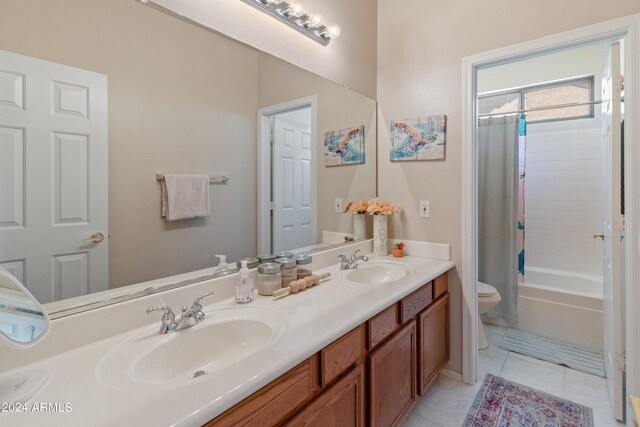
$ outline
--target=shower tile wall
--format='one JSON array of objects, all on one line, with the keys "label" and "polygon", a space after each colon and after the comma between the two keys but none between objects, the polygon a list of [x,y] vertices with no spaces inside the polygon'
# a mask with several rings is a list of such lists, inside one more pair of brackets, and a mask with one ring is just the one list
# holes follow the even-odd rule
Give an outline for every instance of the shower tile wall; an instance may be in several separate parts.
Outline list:
[{"label": "shower tile wall", "polygon": [[602,222],[601,139],[599,128],[556,131],[562,123],[530,124],[527,138],[525,199],[526,203],[526,215],[525,267],[532,266],[598,276],[602,276],[602,243],[593,238],[593,233],[600,232]]}]

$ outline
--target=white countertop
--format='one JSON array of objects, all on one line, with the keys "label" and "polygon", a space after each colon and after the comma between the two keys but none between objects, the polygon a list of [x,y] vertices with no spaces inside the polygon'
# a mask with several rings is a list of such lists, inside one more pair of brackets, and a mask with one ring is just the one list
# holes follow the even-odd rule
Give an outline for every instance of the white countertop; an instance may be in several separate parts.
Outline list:
[{"label": "white countertop", "polygon": [[[400,260],[414,267],[415,273],[399,281],[389,284],[371,285],[342,281],[342,273],[337,264],[315,272],[331,272],[332,279],[303,292],[275,301],[270,297],[256,296],[256,300],[247,306],[273,309],[284,315],[288,328],[283,338],[274,345],[249,356],[236,366],[191,380],[183,385],[148,385],[115,387],[105,384],[97,374],[101,359],[116,346],[151,328],[147,325],[47,358],[15,370],[44,368],[49,371],[49,382],[27,403],[28,413],[0,413],[1,425],[22,426],[130,426],[200,426],[239,402],[382,310],[454,266],[453,262],[406,256]],[[230,297],[204,307],[205,312],[226,307],[238,307]],[[58,403],[59,411],[33,412],[33,405],[41,402],[52,404]],[[70,403],[71,411],[65,413],[65,403]],[[84,325],[89,328],[100,328],[100,325]],[[151,327],[154,331],[159,325],[159,321]],[[185,352],[199,349],[185,348]]]}]

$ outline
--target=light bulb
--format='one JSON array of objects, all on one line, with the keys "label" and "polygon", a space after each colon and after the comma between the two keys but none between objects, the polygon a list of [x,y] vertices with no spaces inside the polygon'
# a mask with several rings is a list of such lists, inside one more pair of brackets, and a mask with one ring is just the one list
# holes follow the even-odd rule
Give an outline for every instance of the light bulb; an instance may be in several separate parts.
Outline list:
[{"label": "light bulb", "polygon": [[276,5],[281,3],[284,0],[266,0],[267,5],[268,4],[272,4]]},{"label": "light bulb", "polygon": [[334,24],[329,27],[327,31],[327,35],[331,38],[334,39],[339,37],[341,33],[341,29],[338,25]]},{"label": "light bulb", "polygon": [[311,14],[309,22],[310,27],[318,28],[318,27],[322,26],[322,23],[323,19],[321,14],[316,12]]},{"label": "light bulb", "polygon": [[305,11],[304,12],[305,7],[304,2],[301,0],[295,0],[291,2],[290,7],[290,12],[292,16],[298,17],[304,15]]}]

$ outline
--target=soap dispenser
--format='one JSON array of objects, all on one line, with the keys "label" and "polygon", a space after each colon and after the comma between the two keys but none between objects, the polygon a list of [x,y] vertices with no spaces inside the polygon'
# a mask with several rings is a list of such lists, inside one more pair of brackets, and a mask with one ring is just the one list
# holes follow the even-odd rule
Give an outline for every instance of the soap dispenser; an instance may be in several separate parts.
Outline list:
[{"label": "soap dispenser", "polygon": [[219,262],[217,267],[215,271],[215,273],[221,272],[229,269],[229,266],[226,261],[226,255],[215,255],[218,259],[219,257]]},{"label": "soap dispenser", "polygon": [[240,277],[236,285],[235,290],[235,299],[236,303],[248,303],[254,301],[254,279],[250,275],[246,259],[241,261]]}]

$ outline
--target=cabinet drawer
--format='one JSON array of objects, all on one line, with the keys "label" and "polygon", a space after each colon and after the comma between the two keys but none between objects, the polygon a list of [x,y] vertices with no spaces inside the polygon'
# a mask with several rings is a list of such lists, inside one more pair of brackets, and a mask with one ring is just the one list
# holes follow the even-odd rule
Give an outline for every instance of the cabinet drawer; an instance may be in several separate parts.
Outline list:
[{"label": "cabinet drawer", "polygon": [[365,341],[366,337],[365,332],[365,325],[363,324],[340,338],[325,348],[320,352],[321,372],[321,383],[323,387],[331,382],[349,369],[362,363],[366,354]]},{"label": "cabinet drawer", "polygon": [[372,349],[389,336],[399,329],[400,325],[398,308],[398,304],[394,304],[377,315],[368,321],[368,347],[370,351]]},{"label": "cabinet drawer", "polygon": [[441,296],[443,294],[447,292],[448,288],[448,272],[446,272],[439,276],[433,281],[434,285],[434,300]]},{"label": "cabinet drawer", "polygon": [[314,355],[271,383],[205,425],[206,427],[219,426],[274,426],[279,425],[290,416],[314,398],[318,393],[320,389],[318,381],[318,356]]},{"label": "cabinet drawer", "polygon": [[433,300],[433,282],[429,282],[428,284],[417,290],[400,301],[400,309],[401,323],[403,324],[415,316],[421,311],[431,304]]}]

